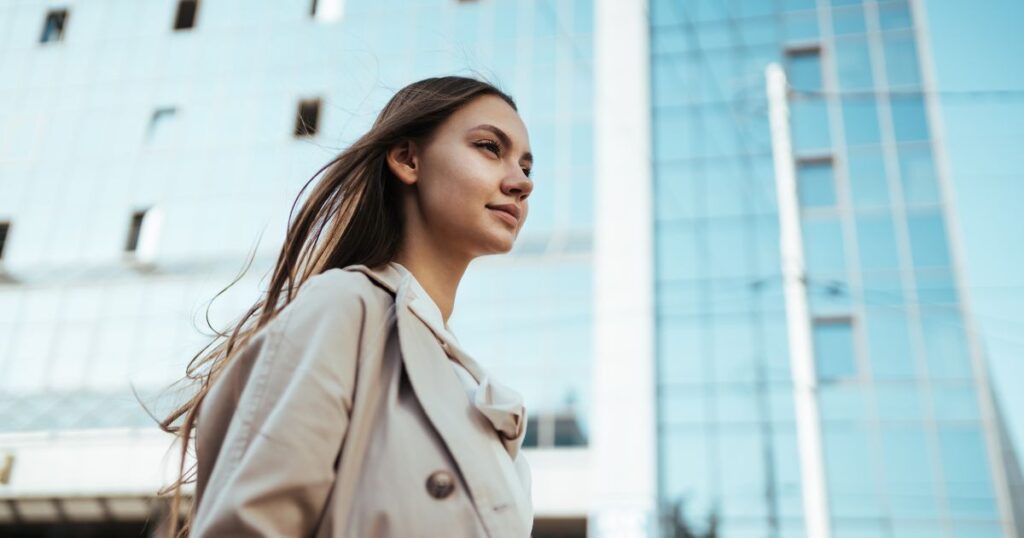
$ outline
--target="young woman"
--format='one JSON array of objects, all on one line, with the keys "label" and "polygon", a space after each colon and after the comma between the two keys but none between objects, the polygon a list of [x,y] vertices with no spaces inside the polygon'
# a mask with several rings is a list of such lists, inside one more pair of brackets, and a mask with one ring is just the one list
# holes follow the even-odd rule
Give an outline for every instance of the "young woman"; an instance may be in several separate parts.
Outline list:
[{"label": "young woman", "polygon": [[[197,394],[163,421],[162,427],[180,437],[182,461],[179,479],[163,492],[173,491],[171,534],[199,536],[343,536],[348,537],[477,536],[528,537],[533,519],[530,470],[520,451],[527,421],[521,396],[491,378],[460,346],[447,325],[461,278],[474,257],[509,252],[527,216],[532,158],[526,129],[511,98],[490,84],[460,76],[421,80],[396,92],[367,133],[313,176],[326,171],[292,220],[265,298],[253,305],[220,344],[195,356],[185,378],[199,382]],[[182,485],[195,479],[194,501],[184,526],[176,530]],[[197,465],[186,474],[183,457],[194,439]]]}]

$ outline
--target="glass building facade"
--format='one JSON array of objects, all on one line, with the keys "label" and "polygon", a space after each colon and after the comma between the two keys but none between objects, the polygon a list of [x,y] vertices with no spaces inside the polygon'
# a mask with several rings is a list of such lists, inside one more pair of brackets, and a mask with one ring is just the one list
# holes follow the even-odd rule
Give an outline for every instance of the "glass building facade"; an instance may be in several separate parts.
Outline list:
[{"label": "glass building facade", "polygon": [[822,0],[736,1],[650,0],[650,41],[656,262],[659,498],[665,537],[684,528],[713,537],[806,537],[802,469],[800,464],[779,249],[779,224],[764,68],[773,61],[783,66],[789,83],[788,101],[806,271],[803,275],[815,369],[829,524],[832,537],[977,537],[1018,536],[1006,522],[1007,492],[1001,485],[1000,450],[984,362],[976,350],[958,282],[958,261],[950,230],[950,190],[944,182],[926,64],[922,59],[922,3],[902,1]]}]

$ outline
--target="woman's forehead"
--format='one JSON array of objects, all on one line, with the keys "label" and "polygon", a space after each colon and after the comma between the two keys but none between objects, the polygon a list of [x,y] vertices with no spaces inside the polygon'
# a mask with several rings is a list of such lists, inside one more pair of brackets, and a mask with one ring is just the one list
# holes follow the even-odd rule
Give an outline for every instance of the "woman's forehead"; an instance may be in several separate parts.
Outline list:
[{"label": "woman's forehead", "polygon": [[469,103],[457,111],[453,116],[451,124],[458,132],[456,134],[461,135],[476,130],[495,131],[506,135],[512,145],[524,152],[529,152],[529,136],[525,125],[519,115],[507,102],[496,96],[486,95]]}]

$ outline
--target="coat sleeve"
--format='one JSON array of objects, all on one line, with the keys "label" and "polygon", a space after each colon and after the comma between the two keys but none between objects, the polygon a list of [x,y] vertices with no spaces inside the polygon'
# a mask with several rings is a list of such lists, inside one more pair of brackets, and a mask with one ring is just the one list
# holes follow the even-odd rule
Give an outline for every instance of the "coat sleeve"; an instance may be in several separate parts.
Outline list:
[{"label": "coat sleeve", "polygon": [[[199,415],[197,458],[213,457],[212,468],[201,492],[190,536],[309,536],[319,521],[335,477],[337,456],[349,423],[358,353],[365,317],[365,302],[356,291],[358,274],[334,270],[311,278],[271,323],[264,327],[264,338],[255,339],[257,348],[240,353],[238,358],[254,361],[239,390],[219,390],[216,399],[205,401]],[[215,446],[203,446],[202,421],[208,406],[215,416],[228,412],[227,431],[209,435]]]}]

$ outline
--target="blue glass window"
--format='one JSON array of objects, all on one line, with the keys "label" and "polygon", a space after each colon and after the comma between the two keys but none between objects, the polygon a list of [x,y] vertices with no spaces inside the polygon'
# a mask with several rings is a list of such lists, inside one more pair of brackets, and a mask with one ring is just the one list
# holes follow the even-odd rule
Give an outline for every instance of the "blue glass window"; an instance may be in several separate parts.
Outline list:
[{"label": "blue glass window", "polygon": [[940,427],[939,434],[942,467],[949,497],[949,508],[951,516],[955,518],[986,518],[995,519],[999,517],[995,502],[990,476],[990,470],[984,437],[980,428],[972,427],[957,428],[951,427]]},{"label": "blue glass window", "polygon": [[701,262],[705,264],[708,272],[716,277],[739,277],[749,275],[749,257],[745,251],[748,241],[746,241],[744,225],[741,219],[721,219],[708,227],[707,232],[707,241]]},{"label": "blue glass window", "polygon": [[822,71],[820,55],[815,49],[810,51],[800,51],[789,54],[787,60],[787,78],[790,86],[797,91],[816,91],[822,88]]},{"label": "blue glass window", "polygon": [[919,96],[903,97],[894,97],[891,101],[892,115],[895,137],[898,142],[928,139],[929,133],[924,100]]},{"label": "blue glass window", "polygon": [[915,271],[915,276],[918,299],[919,303],[940,305],[943,304],[954,304],[958,302],[958,295],[953,275],[950,268],[945,267],[922,269]]},{"label": "blue glass window", "polygon": [[854,207],[861,208],[885,206],[889,204],[889,191],[883,155],[878,147],[865,147],[861,148],[851,148],[847,155],[849,174],[849,181]]},{"label": "blue glass window", "polygon": [[941,200],[938,183],[931,150],[927,145],[904,145],[899,147],[899,159],[901,180],[904,200],[908,206],[929,205],[939,204]]},{"label": "blue glass window", "polygon": [[829,150],[831,143],[829,129],[828,113],[826,103],[821,99],[797,99],[791,103],[791,125],[794,151],[798,154],[813,154]]},{"label": "blue glass window", "polygon": [[880,3],[878,7],[880,23],[882,30],[894,30],[907,28],[911,28],[912,24],[912,16],[909,6],[905,0],[896,0],[898,1]]},{"label": "blue glass window", "polygon": [[717,473],[719,490],[727,501],[721,507],[721,512],[726,521],[742,518],[763,518],[768,514],[763,495],[754,495],[755,492],[764,491],[765,469],[764,452],[761,448],[765,443],[757,429],[747,427],[742,429],[732,428],[719,430],[716,461],[718,468]]},{"label": "blue glass window", "polygon": [[866,329],[872,374],[877,379],[911,379],[916,378],[913,351],[911,345],[908,320],[903,309],[879,308],[869,308],[867,312]]},{"label": "blue glass window", "polygon": [[754,329],[748,317],[732,316],[716,316],[711,327],[714,341],[713,366],[715,380],[722,383],[754,382]]},{"label": "blue glass window", "polygon": [[808,272],[812,275],[845,275],[846,269],[842,232],[839,221],[835,219],[806,219],[803,224],[803,240],[805,252],[805,260]]},{"label": "blue glass window", "polygon": [[816,9],[816,4],[815,0],[783,0],[782,2],[784,10],[790,11],[807,10]]},{"label": "blue glass window", "polygon": [[685,500],[681,508],[686,521],[704,520],[712,508],[711,493],[715,491],[712,479],[714,467],[707,436],[699,428],[674,428],[659,435],[662,441],[661,454],[662,483],[665,497],[672,501]]},{"label": "blue glass window", "polygon": [[[709,365],[706,359],[706,350],[708,346],[705,342],[710,336],[704,322],[697,318],[685,319],[678,317],[672,319],[662,316],[658,322],[658,336],[659,384],[701,384],[707,381],[707,370]],[[695,294],[691,289],[690,295]]]},{"label": "blue glass window", "polygon": [[842,101],[844,129],[847,145],[877,144],[880,140],[880,134],[876,104],[873,99],[861,98],[849,98]]},{"label": "blue glass window", "polygon": [[[677,54],[687,52],[691,50],[690,44],[691,40],[689,33],[679,31],[677,27],[659,27],[655,26],[651,28],[651,51],[653,55]],[[496,25],[499,27],[503,25]]]},{"label": "blue glass window", "polygon": [[836,201],[834,175],[831,161],[826,160],[798,163],[797,175],[799,198],[801,206],[806,208],[835,206]]},{"label": "blue glass window", "polygon": [[[864,33],[866,29],[865,20],[863,9],[859,4],[847,7],[839,8],[832,10],[833,27],[835,35],[840,35]],[[853,2],[858,4],[860,2]]]},{"label": "blue glass window", "polygon": [[908,226],[913,260],[915,267],[943,267],[948,266],[950,261],[946,231],[942,215],[936,212],[931,212],[920,214],[912,214],[908,216]]},{"label": "blue glass window", "polygon": [[[903,426],[884,430],[882,439],[887,491],[894,518],[938,518],[940,514],[936,484],[930,465],[928,438],[923,427],[917,426]],[[888,414],[888,410],[882,409],[882,414]]]},{"label": "blue glass window", "polygon": [[681,223],[666,223],[657,227],[656,234],[656,266],[659,280],[669,280],[692,279],[698,277],[699,261],[697,242],[697,231],[693,225]]},{"label": "blue glass window", "polygon": [[788,43],[801,42],[810,42],[819,39],[819,31],[818,20],[816,11],[801,11],[785,14],[784,19],[784,38]]},{"label": "blue glass window", "polygon": [[917,385],[913,382],[906,383],[876,383],[874,389],[881,422],[892,422],[923,421],[921,398]]},{"label": "blue glass window", "polygon": [[892,219],[887,215],[860,215],[856,218],[860,263],[864,271],[880,270],[895,270],[899,268],[898,253]]},{"label": "blue glass window", "polygon": [[837,384],[819,384],[819,406],[822,423],[860,422],[866,420],[868,407],[865,398],[864,385],[855,383],[841,383]]},{"label": "blue glass window", "polygon": [[894,88],[907,87],[914,87],[920,85],[920,76],[917,58],[916,46],[912,33],[887,36],[883,42],[885,52],[887,77],[889,85]]},{"label": "blue glass window", "polygon": [[873,80],[870,55],[867,40],[862,37],[836,39],[835,47],[838,75],[840,85],[843,90],[870,90],[873,86]]},{"label": "blue glass window", "polygon": [[696,100],[696,87],[692,84],[688,84],[687,80],[694,80],[693,58],[681,58],[677,56],[660,56],[652,59],[652,96],[657,107],[663,108],[673,106],[681,106]]},{"label": "blue glass window", "polygon": [[[882,518],[885,513],[882,505],[883,497],[878,494],[880,490],[874,479],[876,475],[871,457],[872,445],[869,429],[861,424],[831,424],[825,423],[823,429],[826,478],[832,516],[837,519],[848,518]],[[865,536],[877,536],[881,535],[876,533]]]},{"label": "blue glass window", "polygon": [[747,212],[746,201],[749,193],[743,170],[736,159],[723,159],[710,162],[704,167],[706,180],[704,185],[705,203],[705,215],[711,217],[730,217],[741,216]]},{"label": "blue glass window", "polygon": [[814,321],[813,334],[814,349],[818,378],[824,381],[843,379],[856,376],[857,370],[853,340],[853,332],[850,320],[826,319]]},{"label": "blue glass window", "polygon": [[[654,179],[656,194],[654,201],[657,220],[662,221],[674,221],[682,219],[694,218],[698,215],[703,201],[698,199],[696,195],[698,185],[703,183],[703,166],[692,164],[673,162],[671,163],[655,163]],[[588,177],[589,182],[593,183],[592,177]]]},{"label": "blue glass window", "polygon": [[939,421],[978,421],[980,417],[978,406],[978,395],[973,385],[969,383],[957,384],[945,383],[933,385],[936,393],[941,394],[941,397],[933,399],[935,419]]},{"label": "blue glass window", "polygon": [[900,273],[896,271],[868,271],[861,274],[864,300],[871,305],[884,306],[896,306],[904,304],[903,287]]},{"label": "blue glass window", "polygon": [[695,116],[687,110],[662,110],[652,116],[653,126],[654,159],[658,161],[675,160],[696,156],[698,152],[697,143],[693,134],[696,129]]},{"label": "blue glass window", "polygon": [[932,307],[923,309],[921,316],[921,322],[929,375],[932,379],[961,380],[973,379],[968,346],[965,334],[964,321],[955,308]]}]

